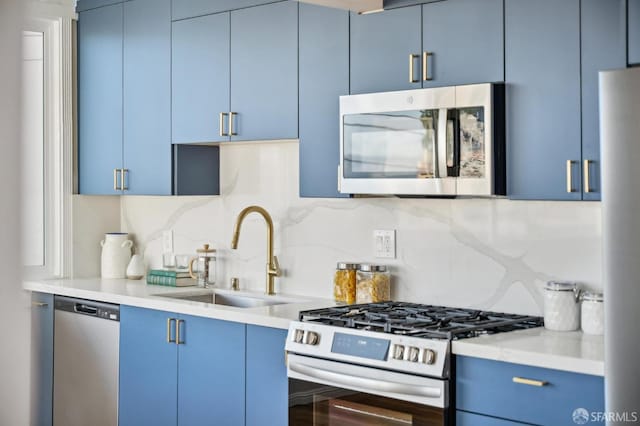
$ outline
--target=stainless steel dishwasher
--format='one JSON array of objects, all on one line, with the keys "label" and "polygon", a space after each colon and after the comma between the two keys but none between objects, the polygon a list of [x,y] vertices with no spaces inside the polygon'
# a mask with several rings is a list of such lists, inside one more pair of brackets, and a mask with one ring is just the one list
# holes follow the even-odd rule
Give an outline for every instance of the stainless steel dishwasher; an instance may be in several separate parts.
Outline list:
[{"label": "stainless steel dishwasher", "polygon": [[117,426],[118,420],[119,331],[120,314],[118,305],[60,296],[55,296],[54,337],[54,383],[53,410],[54,426]]}]

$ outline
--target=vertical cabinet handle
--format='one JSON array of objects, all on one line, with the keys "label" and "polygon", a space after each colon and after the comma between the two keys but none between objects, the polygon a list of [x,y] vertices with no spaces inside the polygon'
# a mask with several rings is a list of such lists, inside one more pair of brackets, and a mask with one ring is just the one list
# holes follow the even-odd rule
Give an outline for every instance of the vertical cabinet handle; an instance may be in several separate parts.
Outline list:
[{"label": "vertical cabinet handle", "polygon": [[238,114],[235,112],[230,112],[229,115],[229,135],[233,136],[237,135],[237,133],[234,129],[234,117]]},{"label": "vertical cabinet handle", "polygon": [[420,79],[415,79],[415,75],[414,70],[415,60],[419,58],[419,54],[410,54],[409,57],[409,82],[412,83],[418,83]]},{"label": "vertical cabinet handle", "polygon": [[589,160],[584,160],[583,165],[584,187],[584,193],[588,193],[592,192],[590,185],[590,165],[591,161]]},{"label": "vertical cabinet handle", "polygon": [[166,331],[166,335],[167,343],[176,343],[176,339],[172,339],[172,323],[173,323],[177,322],[175,318],[168,318],[167,320]]},{"label": "vertical cabinet handle", "polygon": [[222,112],[219,115],[219,135],[222,136],[229,136],[229,133],[224,131],[224,123],[225,119],[228,115],[228,113]]},{"label": "vertical cabinet handle", "polygon": [[119,169],[115,168],[113,170],[113,185],[114,191],[118,191],[119,190],[118,179],[118,175]]},{"label": "vertical cabinet handle", "polygon": [[423,51],[422,60],[422,77],[423,81],[430,81],[433,79],[429,76],[428,69],[428,57],[432,56],[434,52]]},{"label": "vertical cabinet handle", "polygon": [[127,169],[120,169],[121,181],[120,190],[128,190],[128,186],[126,184],[126,175],[128,174],[129,170]]},{"label": "vertical cabinet handle", "polygon": [[575,192],[572,183],[572,169],[573,161],[571,160],[567,160],[566,165],[566,189],[567,193],[571,193]]},{"label": "vertical cabinet handle", "polygon": [[182,344],[184,344],[184,340],[181,340],[180,337],[180,327],[183,322],[184,324],[184,320],[178,319],[176,323],[176,338],[175,343],[179,345]]}]

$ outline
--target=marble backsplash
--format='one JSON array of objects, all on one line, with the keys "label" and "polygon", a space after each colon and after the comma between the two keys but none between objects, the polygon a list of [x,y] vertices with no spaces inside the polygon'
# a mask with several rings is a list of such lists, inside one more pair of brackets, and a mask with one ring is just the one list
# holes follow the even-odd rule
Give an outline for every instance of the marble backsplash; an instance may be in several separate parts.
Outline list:
[{"label": "marble backsplash", "polygon": [[221,197],[163,197],[121,196],[121,230],[131,233],[139,252],[143,253],[148,267],[161,266],[162,231],[174,230],[174,252],[191,254],[206,241],[218,249],[218,286],[229,287],[230,277],[238,277],[242,288],[263,290],[265,281],[266,229],[261,217],[254,214],[245,219],[237,251],[229,249],[236,215],[243,208],[254,203],[263,206],[271,213],[275,224],[275,250],[285,275],[275,281],[277,292],[330,298],[332,294],[332,280],[336,262],[342,260],[373,261],[373,229],[396,229],[397,258],[376,260],[391,266],[393,275],[392,297],[397,300],[535,314],[542,314],[542,287],[548,279],[574,280],[591,289],[601,289],[601,248],[600,203],[511,201],[503,199],[405,199],[390,198],[314,199],[298,197],[298,141],[280,141],[255,144],[234,144],[221,146]]}]

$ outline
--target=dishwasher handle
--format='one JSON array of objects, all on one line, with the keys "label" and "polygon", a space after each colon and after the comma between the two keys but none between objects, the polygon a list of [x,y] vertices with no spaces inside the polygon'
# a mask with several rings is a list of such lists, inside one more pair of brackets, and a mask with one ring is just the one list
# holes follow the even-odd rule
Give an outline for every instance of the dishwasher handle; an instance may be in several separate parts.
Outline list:
[{"label": "dishwasher handle", "polygon": [[96,307],[81,303],[76,303],[74,307],[74,311],[77,313],[81,313],[94,316],[97,316],[98,312],[98,308]]}]

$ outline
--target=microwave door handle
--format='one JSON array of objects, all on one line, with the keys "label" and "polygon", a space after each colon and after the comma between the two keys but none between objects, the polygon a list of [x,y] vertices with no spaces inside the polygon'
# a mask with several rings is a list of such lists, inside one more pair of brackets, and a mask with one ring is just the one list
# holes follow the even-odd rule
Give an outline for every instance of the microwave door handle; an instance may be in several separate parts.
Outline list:
[{"label": "microwave door handle", "polygon": [[364,377],[331,371],[294,362],[289,362],[289,369],[308,378],[323,380],[337,386],[351,386],[373,391],[401,394],[419,397],[438,398],[442,397],[442,390],[435,387],[419,386],[368,378]]},{"label": "microwave door handle", "polygon": [[439,110],[438,116],[437,147],[437,155],[433,157],[437,159],[437,168],[438,172],[437,177],[443,178],[448,176],[447,169],[447,160],[448,156],[447,147],[447,118],[448,108],[443,108]]}]

